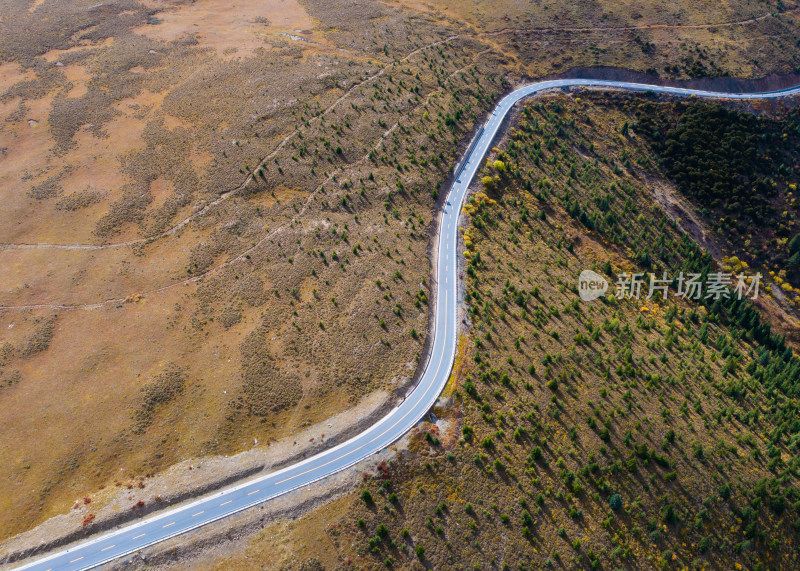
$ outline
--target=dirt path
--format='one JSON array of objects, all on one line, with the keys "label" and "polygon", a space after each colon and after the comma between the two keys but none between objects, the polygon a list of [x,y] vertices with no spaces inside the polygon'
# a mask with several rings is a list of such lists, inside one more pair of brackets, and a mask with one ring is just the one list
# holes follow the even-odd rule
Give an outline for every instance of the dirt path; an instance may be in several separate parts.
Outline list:
[{"label": "dirt path", "polygon": [[[492,32],[487,32],[480,35],[489,37],[511,33],[551,33],[566,32],[570,33],[577,32],[608,32],[664,29],[668,30],[691,29],[705,29],[717,27],[728,27],[752,24],[775,16],[772,12],[761,16],[740,20],[715,23],[688,25],[648,24],[636,26],[602,27],[558,27],[536,28],[505,28]],[[785,9],[779,14],[784,14],[800,10],[800,6],[795,6]]]},{"label": "dirt path", "polygon": [[[21,243],[0,243],[0,250],[52,249],[63,250],[101,250],[128,247],[143,244],[149,244],[155,241],[175,234],[195,219],[204,215],[216,206],[244,191],[253,180],[256,172],[266,166],[267,162],[271,159],[289,142],[304,130],[299,128],[286,135],[270,154],[265,157],[258,164],[247,176],[243,182],[235,188],[222,192],[219,197],[188,216],[171,228],[156,235],[127,241],[102,245],[84,244],[66,244],[44,243],[31,244]],[[355,84],[318,115],[309,121],[309,125],[318,122],[334,110],[338,105],[349,97],[355,90],[384,75],[386,71],[418,54],[423,51],[450,41],[460,36],[452,35],[446,38],[421,47],[408,53],[401,59],[393,62],[382,68],[376,73],[364,80]]]},{"label": "dirt path", "polygon": [[[316,196],[324,186],[330,183],[344,169],[337,167],[305,200],[302,207],[297,214],[268,233],[254,244],[234,257],[196,276],[177,282],[137,294],[145,297],[162,293],[181,286],[189,285],[212,275],[236,262],[246,260],[247,256],[294,222],[298,222],[308,209]],[[99,302],[83,304],[40,304],[0,305],[0,310],[93,310],[129,301],[131,296],[105,299]],[[377,150],[380,146],[400,125],[396,122],[381,135],[371,150]],[[404,61],[423,50],[451,40],[458,36],[451,36],[446,39],[417,49],[388,67]],[[427,105],[431,98],[443,90],[441,86],[427,95],[422,105]],[[274,155],[293,135],[291,133],[259,166]],[[355,162],[347,165],[349,169],[366,161],[370,157],[368,153]],[[202,211],[190,218],[194,218],[222,201],[222,197],[205,207]],[[328,108],[332,109],[339,103],[354,89],[365,82],[355,86]],[[451,73],[448,78],[464,72],[473,63],[471,63]],[[18,245],[19,249],[35,249],[38,245]],[[40,245],[60,249],[75,249],[67,246],[50,245]],[[364,81],[373,80],[385,72],[386,67],[378,73]],[[492,50],[489,48],[474,55],[472,60]],[[236,191],[243,189],[252,178],[252,173],[245,182]],[[121,244],[122,245],[132,245],[143,242],[139,240]],[[87,246],[86,249],[104,249],[100,246]],[[224,196],[230,196],[234,190]],[[327,110],[318,116],[326,114]],[[191,220],[187,218],[186,225]]]},{"label": "dirt path", "polygon": [[[231,190],[225,191],[216,199],[193,213],[169,229],[153,236],[126,241],[100,245],[87,244],[25,243],[0,243],[0,250],[54,249],[59,250],[105,250],[151,243],[155,241],[175,234],[197,218],[203,216],[213,208],[243,191],[254,179],[254,173],[265,166],[283,147],[303,130],[298,128],[287,135],[270,154],[263,159],[241,184]],[[491,37],[513,33],[604,32],[664,29],[702,29],[752,24],[775,16],[772,12],[759,16],[741,20],[713,23],[690,25],[649,24],[638,26],[603,27],[573,27],[521,28],[505,28],[492,32],[473,34],[477,37]],[[389,64],[373,75],[354,85],[322,112],[310,121],[317,122],[334,110],[340,103],[348,98],[354,90],[384,75],[387,70],[398,64],[406,61],[418,53],[460,37],[459,35],[451,35],[444,39],[428,44],[410,52],[401,59]],[[800,6],[795,5],[779,13],[784,14],[800,10]]]}]

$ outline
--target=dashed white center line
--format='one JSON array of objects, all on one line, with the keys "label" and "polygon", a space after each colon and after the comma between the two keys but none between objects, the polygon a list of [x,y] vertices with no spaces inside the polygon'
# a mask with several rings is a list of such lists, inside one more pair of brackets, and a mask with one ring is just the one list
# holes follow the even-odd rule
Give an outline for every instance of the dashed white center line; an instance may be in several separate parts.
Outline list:
[{"label": "dashed white center line", "polygon": [[[506,112],[514,106],[511,104],[506,104],[492,112],[492,117],[487,126],[493,128],[498,124],[501,123],[500,118],[505,116]],[[317,466],[297,475],[276,483],[277,485],[302,475],[322,468],[356,452],[368,445],[365,444],[356,449],[346,453],[336,460],[332,460],[321,466]],[[444,216],[442,220],[448,221],[447,228],[447,239],[449,240],[449,231],[451,226],[452,218],[458,218],[461,213],[455,209],[455,204],[450,209],[444,208]],[[463,197],[470,180],[463,181],[459,179],[456,182],[459,186],[452,188],[459,200]],[[374,442],[386,434],[396,426],[407,416],[413,411],[409,410],[404,416],[393,425],[382,433],[371,440],[368,444]],[[660,91],[682,95],[689,94],[690,90],[671,89],[661,88]],[[464,173],[471,165],[471,158],[475,157],[475,153],[470,153],[463,167]],[[449,317],[449,308],[445,307],[444,319],[445,339]],[[491,141],[487,141],[481,148],[481,156],[483,156],[489,148]],[[470,169],[470,179],[480,167],[480,160],[476,160],[476,169]],[[526,91],[524,95],[529,95],[540,89],[546,87],[543,85],[531,90]],[[729,98],[749,98],[748,96],[741,94],[733,94]],[[702,96],[713,96],[714,94],[710,92],[695,92]],[[631,87],[626,85],[624,89],[630,89],[637,91],[642,90],[635,86]],[[81,556],[69,562],[70,564],[75,563],[85,558]],[[175,525],[176,521],[161,526],[165,528]],[[146,535],[146,533],[142,533],[132,538],[135,540]],[[115,547],[115,545],[111,545],[100,550],[105,551]],[[219,505],[224,506],[233,502],[231,499]],[[447,305],[447,288],[445,288],[445,306]],[[255,490],[247,494],[248,496],[259,492],[261,490]],[[191,516],[193,517],[199,516],[205,512],[201,511]],[[606,83],[601,82],[599,83],[592,83],[592,85],[606,85]],[[790,91],[795,94],[799,91],[797,87]],[[517,99],[523,96],[521,89]],[[454,277],[456,277],[457,269],[458,265],[454,270]],[[442,364],[445,355],[443,353],[440,365]],[[426,391],[425,395],[434,386],[432,385]],[[454,242],[456,249],[458,246],[458,241]],[[438,367],[434,376],[438,377]],[[449,271],[449,265],[446,265],[446,272]],[[773,94],[765,97],[779,96]],[[502,115],[496,116],[500,111],[502,111]],[[446,275],[446,283],[450,282]],[[446,260],[449,260],[449,255],[446,255]],[[608,83],[609,86],[614,84]],[[449,201],[446,205],[450,205]],[[458,227],[457,223],[454,227]]]}]

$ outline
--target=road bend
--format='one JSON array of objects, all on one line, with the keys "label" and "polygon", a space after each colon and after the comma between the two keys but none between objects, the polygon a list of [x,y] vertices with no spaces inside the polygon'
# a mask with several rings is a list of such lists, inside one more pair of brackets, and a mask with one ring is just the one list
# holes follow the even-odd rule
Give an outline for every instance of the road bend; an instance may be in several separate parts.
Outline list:
[{"label": "road bend", "polygon": [[800,86],[770,92],[750,93],[731,93],[595,79],[559,79],[525,85],[503,97],[478,129],[464,156],[454,171],[454,180],[443,202],[438,231],[434,274],[436,289],[431,349],[427,365],[416,385],[403,402],[375,424],[346,442],[285,468],[225,489],[61,549],[21,565],[18,569],[42,571],[76,571],[89,569],[224,518],[320,480],[355,464],[384,449],[400,438],[418,423],[431,408],[446,384],[453,363],[457,341],[458,257],[458,221],[470,184],[509,112],[517,102],[540,92],[553,89],[586,88],[660,93],[681,97],[713,98],[735,100],[773,99],[800,94]]}]

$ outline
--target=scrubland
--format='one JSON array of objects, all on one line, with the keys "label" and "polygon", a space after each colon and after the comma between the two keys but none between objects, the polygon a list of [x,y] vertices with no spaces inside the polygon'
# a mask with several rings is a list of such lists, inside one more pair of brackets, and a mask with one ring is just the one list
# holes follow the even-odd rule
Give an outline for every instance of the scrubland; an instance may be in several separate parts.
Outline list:
[{"label": "scrubland", "polygon": [[[580,92],[531,100],[490,157],[465,212],[464,251],[468,327],[455,367],[454,391],[411,436],[407,452],[365,474],[361,489],[328,513],[326,523],[308,516],[292,524],[292,541],[303,547],[293,557],[269,558],[272,529],[252,538],[242,553],[275,568],[345,568],[433,568],[440,569],[641,568],[788,569],[796,566],[800,513],[797,448],[797,396],[800,362],[782,335],[768,325],[776,306],[720,299],[689,302],[671,297],[617,299],[614,284],[619,273],[639,271],[715,271],[719,264],[680,227],[684,221],[655,200],[656,180],[680,196],[650,141],[649,123],[668,119],[680,106],[653,98]],[[606,297],[585,303],[577,296],[577,276],[585,268],[603,274],[611,285]],[[707,103],[690,103],[683,108],[698,113],[742,112]],[[708,231],[722,252],[731,247],[724,228]],[[761,138],[758,150],[775,154],[781,141]],[[246,565],[241,554],[218,561],[217,568]],[[793,111],[761,118],[790,126]],[[321,552],[308,547],[307,537],[318,537]],[[635,109],[648,110],[641,124],[635,120]]]},{"label": "scrubland", "polygon": [[[674,14],[646,4],[635,10],[570,8],[548,1],[518,12],[505,5],[303,1],[223,3],[212,0],[193,2],[32,3],[13,0],[0,6],[0,317],[0,407],[7,425],[0,434],[1,476],[6,492],[0,502],[0,535],[22,532],[98,489],[161,470],[182,459],[211,454],[229,454],[291,434],[343,410],[369,391],[407,386],[415,371],[428,333],[431,243],[440,191],[476,123],[505,91],[529,77],[590,65],[618,66],[677,79],[703,75],[759,76],[796,70],[795,5],[756,2],[684,7]],[[775,305],[790,315],[790,306],[776,297]]]}]

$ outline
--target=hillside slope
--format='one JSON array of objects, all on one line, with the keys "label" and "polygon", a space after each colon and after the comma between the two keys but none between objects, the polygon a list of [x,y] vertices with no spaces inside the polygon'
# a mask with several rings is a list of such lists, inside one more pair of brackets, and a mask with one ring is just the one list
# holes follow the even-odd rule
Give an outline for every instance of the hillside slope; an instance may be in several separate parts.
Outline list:
[{"label": "hillside slope", "polygon": [[0,413],[7,423],[0,435],[0,477],[6,492],[0,499],[0,539],[24,531],[56,514],[70,514],[83,532],[75,501],[88,498],[96,516],[114,494],[140,484],[150,506],[158,495],[148,476],[202,457],[234,454],[286,438],[351,408],[361,397],[405,389],[412,379],[428,333],[429,247],[439,192],[475,125],[513,83],[585,66],[608,66],[649,73],[653,80],[711,77],[727,88],[734,79],[796,73],[800,64],[797,3],[787,1],[738,0],[722,3],[640,1],[634,7],[611,0],[586,3],[350,0],[341,4],[322,0],[107,0],[7,0],[0,5],[0,266]]},{"label": "hillside slope", "polygon": [[[579,94],[550,96],[529,104],[486,167],[480,189],[466,209],[470,224],[464,233],[466,264],[464,274],[469,325],[456,362],[454,391],[436,413],[436,423],[424,422],[394,463],[379,465],[345,507],[340,505],[321,530],[314,515],[297,521],[290,536],[301,549],[287,559],[270,558],[272,527],[250,541],[245,555],[226,558],[217,568],[244,568],[254,559],[274,568],[322,565],[333,569],[350,561],[363,568],[507,569],[640,568],[790,569],[796,567],[800,537],[800,490],[798,479],[800,361],[768,324],[771,306],[711,298],[702,303],[676,298],[674,282],[667,297],[616,299],[614,282],[626,272],[716,271],[717,263],[654,201],[655,177],[663,176],[654,146],[628,124],[632,106],[644,106],[654,121],[668,120],[676,105],[651,99]],[[611,285],[605,298],[586,303],[577,296],[577,277],[584,268],[604,274]],[[696,112],[721,112],[715,104],[697,104]],[[775,115],[777,125],[792,125],[793,116]],[[317,537],[324,554],[315,551],[308,537]],[[675,189],[668,177],[657,183]]]}]

